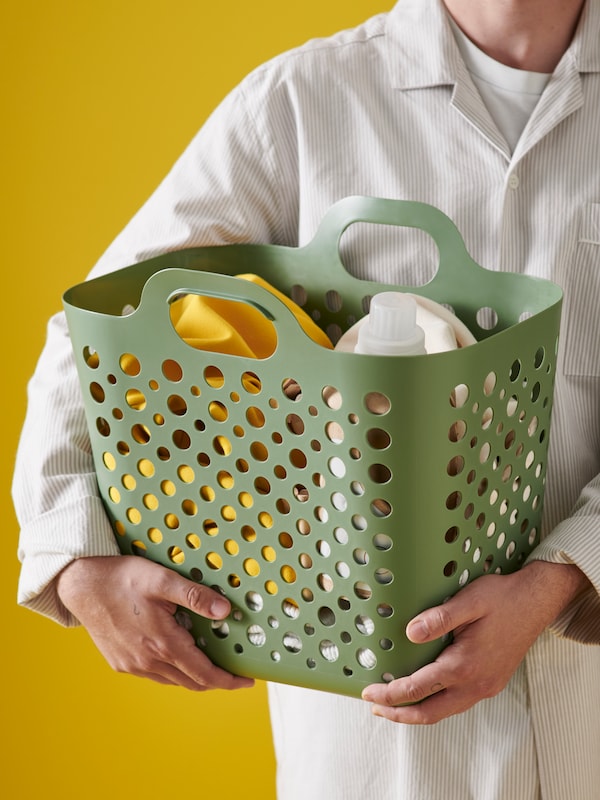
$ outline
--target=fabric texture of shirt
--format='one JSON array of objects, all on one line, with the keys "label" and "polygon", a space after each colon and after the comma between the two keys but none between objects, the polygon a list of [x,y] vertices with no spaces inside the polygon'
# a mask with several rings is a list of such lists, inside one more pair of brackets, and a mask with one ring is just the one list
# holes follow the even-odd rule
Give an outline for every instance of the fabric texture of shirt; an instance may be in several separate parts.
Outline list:
[{"label": "fabric texture of shirt", "polygon": [[548,74],[516,69],[503,64],[491,58],[477,47],[460,29],[453,20],[449,18],[459,48],[471,77],[493,119],[513,151],[521,134],[550,77]]},{"label": "fabric texture of shirt", "polygon": [[[423,201],[438,207],[456,223],[474,260],[492,270],[515,271],[557,281],[565,293],[544,514],[544,538],[532,557],[579,565],[595,587],[577,600],[535,644],[503,693],[432,727],[405,726],[372,717],[368,703],[277,683],[269,686],[280,800],[365,800],[466,800],[593,800],[600,785],[600,647],[600,544],[600,315],[600,1],[589,0],[573,42],[555,70],[513,152],[484,105],[464,63],[439,0],[401,0],[390,12],[328,39],[315,40],[256,69],[221,103],[151,198],[117,238],[93,270],[94,276],[171,249],[229,242],[267,242],[295,247],[309,242],[326,210],[341,197],[358,194]],[[78,624],[56,597],[54,577],[72,558],[119,553],[97,490],[77,378],[64,318],[60,313],[50,321],[46,344],[29,387],[29,404],[15,469],[14,500],[21,525],[19,602],[66,625]],[[422,231],[356,223],[342,236],[343,262],[356,277],[406,285],[423,284],[436,271],[436,248]]]}]

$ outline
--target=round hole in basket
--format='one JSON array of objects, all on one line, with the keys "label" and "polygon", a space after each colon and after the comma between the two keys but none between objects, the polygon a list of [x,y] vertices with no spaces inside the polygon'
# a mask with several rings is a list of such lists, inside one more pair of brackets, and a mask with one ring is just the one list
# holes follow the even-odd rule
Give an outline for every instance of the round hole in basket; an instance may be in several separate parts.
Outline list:
[{"label": "round hole in basket", "polygon": [[298,653],[302,650],[303,644],[301,639],[296,633],[292,632],[287,632],[283,637],[282,642],[284,647],[288,652],[293,653]]},{"label": "round hole in basket", "polygon": [[84,362],[88,368],[95,370],[100,366],[100,360],[99,356],[97,352],[92,346],[87,345],[82,348],[82,353]]},{"label": "round hole in basket", "polygon": [[339,656],[339,649],[337,645],[331,640],[326,639],[321,641],[319,645],[319,649],[320,653],[326,661],[330,662],[334,662],[338,660]]},{"label": "round hole in basket", "polygon": [[384,415],[388,413],[391,407],[391,402],[389,398],[386,394],[379,392],[369,392],[364,399],[364,403],[367,410],[374,415]]},{"label": "round hole in basket", "polygon": [[355,619],[355,625],[357,629],[361,634],[369,636],[374,633],[375,629],[375,624],[372,618],[368,616],[364,615],[358,615]]},{"label": "round hole in basket", "polygon": [[360,648],[357,652],[356,656],[357,660],[361,667],[369,670],[374,669],[377,664],[377,658],[374,652],[369,648]]}]

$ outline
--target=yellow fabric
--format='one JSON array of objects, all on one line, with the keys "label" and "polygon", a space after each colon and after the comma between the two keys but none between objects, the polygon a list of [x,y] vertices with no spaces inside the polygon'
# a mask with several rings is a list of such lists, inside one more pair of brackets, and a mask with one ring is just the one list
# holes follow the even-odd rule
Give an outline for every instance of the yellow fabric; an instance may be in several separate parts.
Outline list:
[{"label": "yellow fabric", "polygon": [[[171,320],[177,332],[186,343],[197,349],[256,358],[267,358],[276,350],[277,336],[275,326],[258,309],[247,303],[189,293],[172,302],[170,309]],[[307,335],[321,346],[332,349],[333,345],[325,334],[299,306],[256,274],[242,274],[235,277],[258,284],[278,297],[292,312]]]}]

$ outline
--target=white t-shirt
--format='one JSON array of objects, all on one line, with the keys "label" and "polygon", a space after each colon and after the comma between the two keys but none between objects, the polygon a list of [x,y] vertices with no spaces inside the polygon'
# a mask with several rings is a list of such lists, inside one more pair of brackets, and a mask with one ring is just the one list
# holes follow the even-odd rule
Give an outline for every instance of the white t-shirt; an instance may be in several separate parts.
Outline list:
[{"label": "white t-shirt", "polygon": [[459,48],[471,77],[479,92],[491,116],[513,151],[537,103],[551,76],[547,74],[512,68],[493,59],[477,47],[464,33],[453,20],[449,18]]}]

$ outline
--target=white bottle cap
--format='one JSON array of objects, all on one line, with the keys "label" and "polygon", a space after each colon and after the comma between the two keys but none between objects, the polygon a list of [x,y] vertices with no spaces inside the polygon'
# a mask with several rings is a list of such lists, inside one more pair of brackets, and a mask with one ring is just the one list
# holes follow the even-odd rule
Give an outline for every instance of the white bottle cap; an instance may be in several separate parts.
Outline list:
[{"label": "white bottle cap", "polygon": [[394,355],[418,355],[426,353],[424,342],[424,331],[416,323],[417,304],[414,298],[399,292],[382,292],[374,296],[371,301],[368,319],[359,328],[355,352],[369,354]]}]

